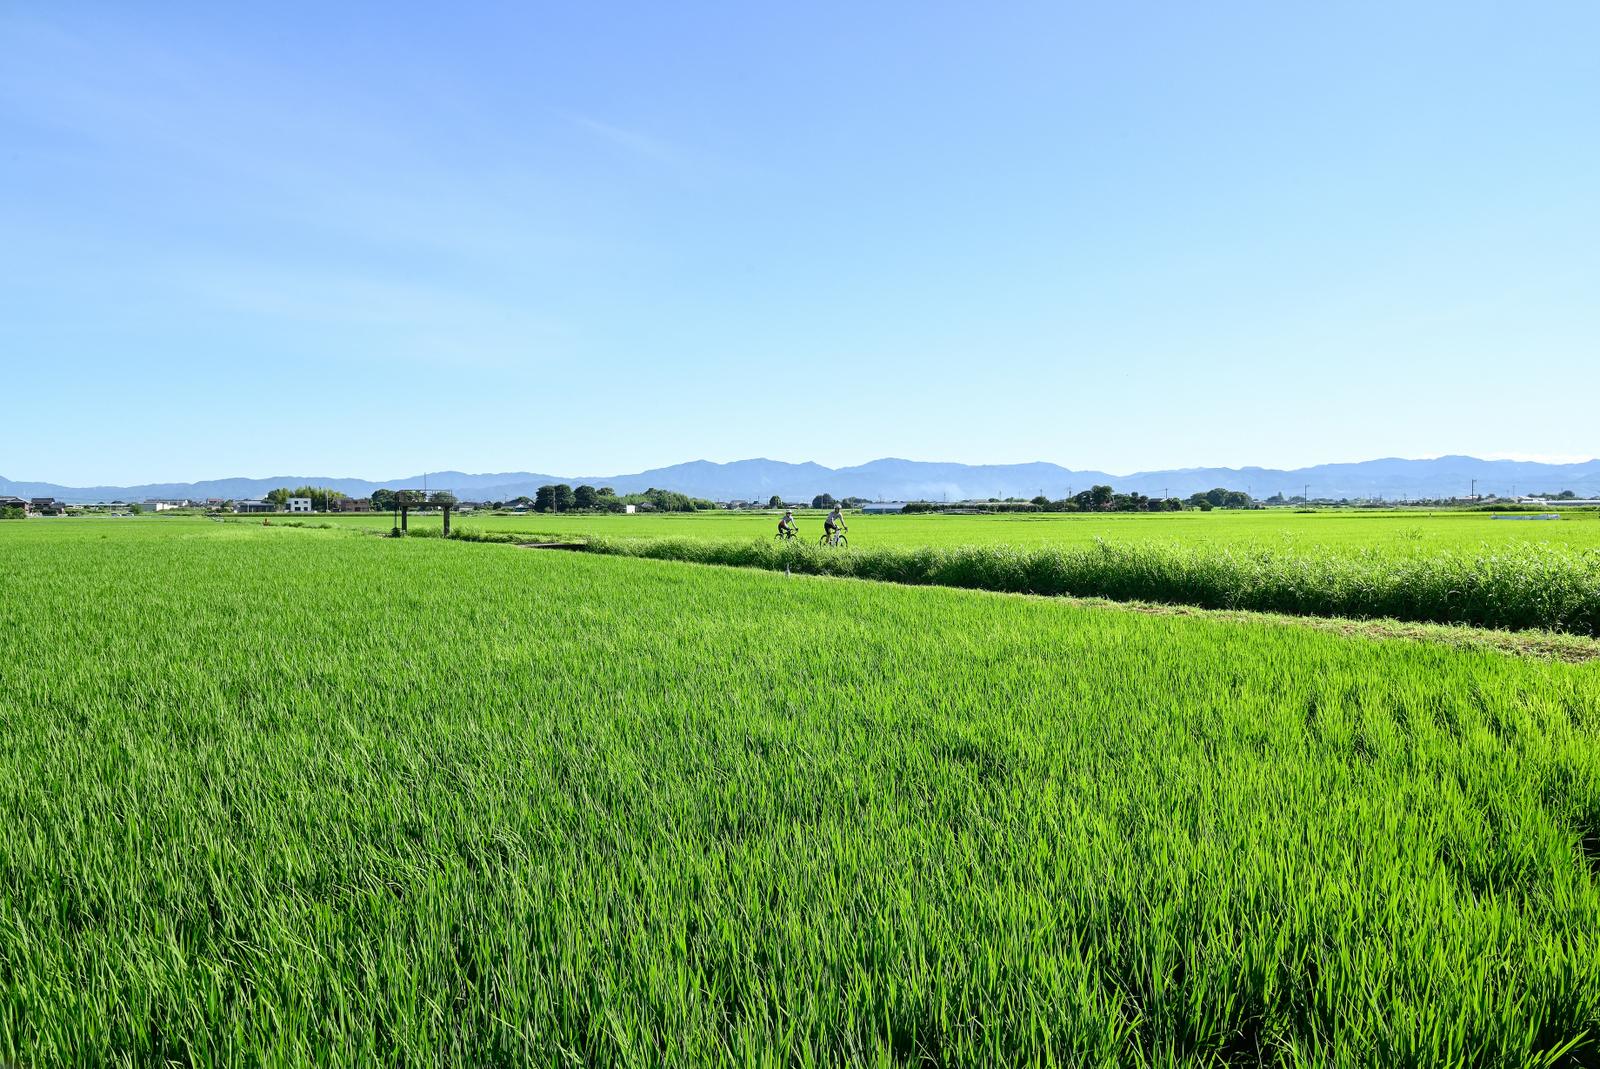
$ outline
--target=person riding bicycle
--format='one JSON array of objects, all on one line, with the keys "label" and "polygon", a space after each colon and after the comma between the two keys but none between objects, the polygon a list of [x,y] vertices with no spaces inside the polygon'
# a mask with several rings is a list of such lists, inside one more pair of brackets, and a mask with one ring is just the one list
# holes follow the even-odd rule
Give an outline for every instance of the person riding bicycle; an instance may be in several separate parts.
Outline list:
[{"label": "person riding bicycle", "polygon": [[791,510],[786,510],[779,521],[777,530],[779,537],[788,538],[794,537],[797,531],[797,526]]},{"label": "person riding bicycle", "polygon": [[826,539],[831,542],[836,538],[839,531],[844,528],[841,507],[836,505],[826,518],[824,523]]}]

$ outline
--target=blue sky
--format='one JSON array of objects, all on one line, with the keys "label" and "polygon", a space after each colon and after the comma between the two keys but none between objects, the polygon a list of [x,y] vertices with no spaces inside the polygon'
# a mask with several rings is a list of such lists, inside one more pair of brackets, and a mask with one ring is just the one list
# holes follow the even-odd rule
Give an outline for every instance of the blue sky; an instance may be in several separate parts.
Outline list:
[{"label": "blue sky", "polygon": [[0,433],[0,476],[78,484],[296,473],[390,478],[428,468],[611,474],[691,459],[1049,461],[1116,472],[1209,464],[1276,466],[1449,453],[1564,459],[1600,454],[1592,403],[1600,393],[1599,5],[1439,4],[738,4],[274,5],[16,3],[0,8],[0,374],[9,400]]}]

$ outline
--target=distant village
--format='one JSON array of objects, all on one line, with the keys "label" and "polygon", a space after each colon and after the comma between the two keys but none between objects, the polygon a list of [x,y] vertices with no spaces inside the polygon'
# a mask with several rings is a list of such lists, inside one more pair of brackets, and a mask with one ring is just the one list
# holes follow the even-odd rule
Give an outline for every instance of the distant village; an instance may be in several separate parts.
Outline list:
[{"label": "distant village", "polygon": [[[139,501],[69,502],[50,497],[24,498],[0,495],[0,510],[19,509],[28,515],[49,516],[76,514],[96,514],[131,515],[181,510],[212,512],[251,513],[313,513],[312,499],[303,497],[289,498],[282,502],[252,499],[238,500],[212,499],[152,498]],[[354,512],[371,512],[371,499],[343,499],[334,503],[333,511]]]}]

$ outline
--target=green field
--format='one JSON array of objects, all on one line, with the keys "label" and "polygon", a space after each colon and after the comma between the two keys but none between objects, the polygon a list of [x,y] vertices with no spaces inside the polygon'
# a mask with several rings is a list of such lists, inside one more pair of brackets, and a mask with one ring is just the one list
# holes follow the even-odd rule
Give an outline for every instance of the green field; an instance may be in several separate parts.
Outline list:
[{"label": "green field", "polygon": [[[1455,511],[1327,511],[1304,513],[1277,508],[1272,510],[1135,514],[877,515],[846,514],[851,540],[855,545],[1078,545],[1097,540],[1181,542],[1189,544],[1260,545],[1299,551],[1314,548],[1394,547],[1406,550],[1471,548],[1532,541],[1579,549],[1600,549],[1600,510],[1568,510],[1559,521],[1495,520],[1490,513]],[[692,537],[713,540],[772,538],[779,513],[761,512],[710,512],[683,514],[470,514],[453,518],[454,525],[497,531],[519,531],[558,537],[600,536],[616,538]],[[317,517],[315,521],[387,530],[392,521],[389,513]],[[822,533],[822,512],[798,513],[802,536],[814,540]],[[440,526],[438,515],[411,518],[417,526]]]},{"label": "green field", "polygon": [[[1151,615],[1042,599],[278,526],[150,518],[0,523],[0,1063],[245,1065],[1088,1064],[1595,1065],[1600,1053],[1600,663],[1566,664],[1420,642],[1349,637],[1290,624]],[[1070,533],[1081,520],[983,520],[960,527]],[[1336,518],[1317,537],[1417,521]],[[1501,537],[1476,516],[1439,537]],[[859,523],[898,534],[948,517]],[[639,517],[608,522],[712,524],[744,519]]]}]

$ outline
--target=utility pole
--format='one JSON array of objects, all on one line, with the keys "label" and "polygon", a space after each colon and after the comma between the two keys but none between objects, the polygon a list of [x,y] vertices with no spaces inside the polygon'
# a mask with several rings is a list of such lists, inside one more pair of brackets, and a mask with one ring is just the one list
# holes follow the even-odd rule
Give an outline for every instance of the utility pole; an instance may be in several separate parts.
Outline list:
[{"label": "utility pole", "polygon": [[1472,478],[1471,483],[1470,498],[1475,501],[1477,500],[1476,489],[1476,480]]},{"label": "utility pole", "polygon": [[1309,506],[1309,484],[1305,484],[1303,488],[1303,494],[1302,501],[1304,506]]}]

